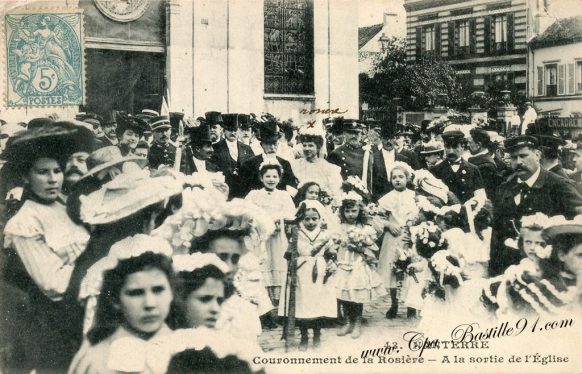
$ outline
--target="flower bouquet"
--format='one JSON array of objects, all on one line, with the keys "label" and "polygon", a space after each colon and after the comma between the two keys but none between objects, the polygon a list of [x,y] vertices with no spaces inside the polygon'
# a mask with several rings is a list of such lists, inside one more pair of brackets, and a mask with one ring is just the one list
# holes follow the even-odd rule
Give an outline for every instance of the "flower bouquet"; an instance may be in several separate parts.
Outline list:
[{"label": "flower bouquet", "polygon": [[431,256],[429,263],[429,267],[434,277],[423,291],[423,298],[427,294],[432,294],[439,298],[445,300],[446,290],[444,286],[448,286],[452,288],[458,288],[468,277],[463,273],[463,269],[464,264],[463,260],[447,250],[439,250]]},{"label": "flower bouquet", "polygon": [[399,248],[399,254],[398,258],[393,264],[392,269],[398,280],[401,281],[403,280],[405,275],[412,276],[416,283],[420,283],[419,282],[416,276],[416,272],[414,268],[409,266],[413,261],[413,251],[409,249]]},{"label": "flower bouquet", "polygon": [[319,197],[319,201],[323,206],[327,207],[331,206],[334,201],[333,197],[328,190],[323,187],[320,188]]},{"label": "flower bouquet", "polygon": [[438,226],[432,221],[426,221],[410,228],[412,242],[416,248],[417,253],[421,256],[428,259],[436,252],[447,247],[447,243],[442,236],[442,232]]},{"label": "flower bouquet", "polygon": [[347,238],[345,238],[343,243],[347,248],[349,250],[363,255],[365,261],[371,266],[377,265],[378,261],[374,253],[377,252],[378,248],[375,242],[377,238],[377,232],[370,226],[367,225],[361,228],[352,228],[347,233]]}]

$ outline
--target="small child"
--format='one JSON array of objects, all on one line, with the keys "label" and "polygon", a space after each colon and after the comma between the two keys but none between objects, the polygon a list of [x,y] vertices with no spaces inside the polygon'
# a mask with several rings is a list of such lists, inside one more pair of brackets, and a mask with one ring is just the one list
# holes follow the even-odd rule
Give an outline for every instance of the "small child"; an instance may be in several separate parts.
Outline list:
[{"label": "small child", "polygon": [[259,176],[264,187],[259,190],[252,190],[244,199],[264,209],[276,226],[276,230],[266,242],[266,256],[264,270],[264,278],[269,294],[274,306],[278,306],[281,287],[284,278],[287,272],[287,265],[283,256],[287,248],[288,242],[285,235],[283,222],[285,219],[292,220],[295,214],[295,207],[292,199],[288,192],[276,188],[281,178],[283,171],[282,167],[278,162],[261,164],[259,168]]},{"label": "small child", "polygon": [[394,189],[382,197],[378,202],[379,207],[390,215],[385,223],[385,231],[380,252],[378,271],[386,288],[389,288],[391,301],[391,306],[386,313],[386,318],[392,319],[396,317],[398,308],[397,287],[398,281],[393,269],[393,266],[404,247],[402,232],[407,220],[418,212],[415,199],[416,194],[413,190],[406,188],[413,174],[411,167],[402,162],[396,161],[390,173],[390,180]]},{"label": "small child", "polygon": [[346,319],[346,324],[338,331],[337,336],[343,336],[351,333],[351,337],[355,339],[361,335],[361,327],[363,308],[363,303],[369,302],[385,295],[386,291],[379,276],[370,264],[375,258],[372,253],[379,251],[375,243],[376,235],[375,229],[368,224],[361,195],[352,190],[342,196],[342,204],[339,210],[343,237],[338,253],[337,264],[338,268],[335,275],[337,298],[342,306]]},{"label": "small child", "polygon": [[[295,316],[301,332],[301,339],[299,349],[303,351],[307,349],[308,343],[308,329],[313,328],[313,348],[320,347],[321,327],[326,318],[337,318],[336,300],[326,258],[333,255],[335,251],[335,246],[331,236],[327,231],[321,228],[321,215],[325,208],[317,200],[306,200],[301,203],[297,213],[297,219],[300,223],[297,240],[297,283],[295,298]],[[284,299],[279,305],[279,316],[287,316],[288,312],[289,289],[286,281],[283,288]]]},{"label": "small child", "polygon": [[299,188],[297,193],[294,198],[295,205],[299,207],[299,204],[305,200],[319,200],[319,196],[321,189],[318,183],[314,182],[307,182]]}]

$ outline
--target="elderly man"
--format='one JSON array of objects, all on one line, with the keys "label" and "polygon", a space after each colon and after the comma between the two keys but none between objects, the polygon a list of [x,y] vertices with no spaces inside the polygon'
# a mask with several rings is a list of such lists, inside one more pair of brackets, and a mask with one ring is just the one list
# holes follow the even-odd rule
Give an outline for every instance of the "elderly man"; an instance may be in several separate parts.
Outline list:
[{"label": "elderly man", "polygon": [[356,176],[367,181],[368,165],[372,156],[372,151],[363,149],[361,142],[362,132],[363,127],[355,120],[338,118],[336,121],[341,122],[341,126],[333,124],[339,128],[344,139],[344,144],[334,149],[328,156],[328,161],[340,167],[342,178],[345,180],[349,176]]},{"label": "elderly man", "polygon": [[260,124],[259,131],[259,136],[260,144],[263,150],[263,154],[252,157],[243,163],[240,169],[241,183],[241,189],[236,197],[241,197],[246,196],[250,190],[263,188],[260,179],[259,172],[259,168],[262,163],[267,160],[275,160],[283,167],[283,174],[277,188],[282,189],[295,190],[297,186],[297,180],[292,169],[291,164],[287,161],[276,155],[277,148],[280,132],[278,124],[275,121],[271,120]]},{"label": "elderly man", "polygon": [[489,268],[490,274],[494,276],[503,273],[508,266],[518,263],[522,257],[520,251],[506,246],[505,241],[509,238],[514,239],[517,235],[522,217],[540,212],[548,216],[563,215],[570,219],[574,217],[579,212],[582,205],[582,196],[577,192],[574,182],[558,176],[542,168],[540,164],[541,154],[536,137],[527,136],[516,136],[505,141],[505,148],[511,155],[511,167],[514,173],[508,180],[499,186],[493,208],[493,219],[492,226],[493,230]]},{"label": "elderly man", "polygon": [[205,113],[205,119],[204,121],[205,125],[209,126],[211,139],[212,139],[212,144],[216,144],[222,139],[223,133],[223,118],[220,112],[214,111],[210,111]]}]

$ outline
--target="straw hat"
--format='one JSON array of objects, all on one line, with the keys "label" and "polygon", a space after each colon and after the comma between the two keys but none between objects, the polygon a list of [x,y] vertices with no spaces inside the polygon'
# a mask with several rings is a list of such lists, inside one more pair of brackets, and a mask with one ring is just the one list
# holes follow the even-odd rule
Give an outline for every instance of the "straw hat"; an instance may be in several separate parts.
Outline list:
[{"label": "straw hat", "polygon": [[165,200],[182,192],[183,188],[182,181],[178,180],[171,176],[150,177],[148,171],[144,170],[123,173],[110,182],[105,184],[102,188],[86,196],[80,196],[81,204],[80,217],[87,224],[102,224],[111,223],[127,217],[147,207]]},{"label": "straw hat", "polygon": [[86,161],[88,169],[88,172],[82,179],[95,174],[107,168],[130,161],[134,161],[143,168],[147,164],[147,159],[132,155],[122,156],[121,150],[116,146],[108,146],[99,149],[90,154]]}]

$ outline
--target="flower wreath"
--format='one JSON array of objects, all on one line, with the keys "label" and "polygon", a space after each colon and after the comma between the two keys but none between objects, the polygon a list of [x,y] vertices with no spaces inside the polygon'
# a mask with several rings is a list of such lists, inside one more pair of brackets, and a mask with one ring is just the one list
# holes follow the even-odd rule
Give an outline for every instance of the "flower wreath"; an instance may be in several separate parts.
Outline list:
[{"label": "flower wreath", "polygon": [[441,299],[446,300],[446,291],[444,286],[448,285],[453,288],[459,288],[467,278],[463,271],[464,261],[449,251],[447,250],[439,250],[429,259],[429,268],[434,277],[425,288],[422,293],[424,298],[427,294],[432,294]]},{"label": "flower wreath", "polygon": [[342,189],[346,192],[353,190],[362,195],[368,195],[369,193],[367,187],[363,181],[357,176],[348,176],[346,180],[344,182],[342,186]]},{"label": "flower wreath", "polygon": [[194,238],[204,236],[208,231],[225,230],[237,230],[245,233],[243,241],[247,250],[258,252],[262,244],[274,230],[274,224],[267,219],[264,210],[251,203],[237,198],[227,203],[225,196],[218,191],[206,188],[201,189],[196,188],[183,191],[183,205],[179,211],[167,218],[161,226],[152,233],[152,235],[162,237],[169,241],[174,249],[175,254],[189,254]]},{"label": "flower wreath", "polygon": [[416,200],[417,200],[417,205],[420,210],[429,213],[433,213],[438,216],[443,216],[451,212],[458,214],[460,213],[462,208],[461,204],[455,204],[451,206],[444,206],[439,208],[430,202],[427,197],[419,195]]}]

